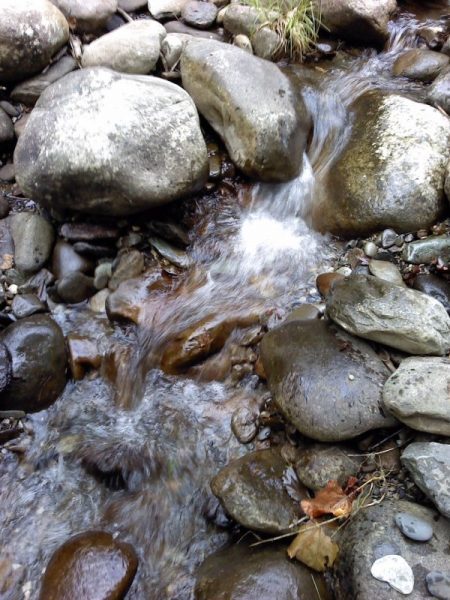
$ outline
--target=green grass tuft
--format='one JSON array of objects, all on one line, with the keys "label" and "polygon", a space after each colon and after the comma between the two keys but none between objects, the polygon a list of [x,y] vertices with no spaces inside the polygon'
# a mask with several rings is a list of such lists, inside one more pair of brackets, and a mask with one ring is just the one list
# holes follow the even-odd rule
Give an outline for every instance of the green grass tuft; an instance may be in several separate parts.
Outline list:
[{"label": "green grass tuft", "polygon": [[261,11],[265,21],[260,27],[268,27],[277,33],[281,39],[276,54],[277,59],[286,56],[294,60],[303,60],[304,56],[312,49],[317,39],[320,25],[320,14],[313,0],[245,0],[245,3]]}]

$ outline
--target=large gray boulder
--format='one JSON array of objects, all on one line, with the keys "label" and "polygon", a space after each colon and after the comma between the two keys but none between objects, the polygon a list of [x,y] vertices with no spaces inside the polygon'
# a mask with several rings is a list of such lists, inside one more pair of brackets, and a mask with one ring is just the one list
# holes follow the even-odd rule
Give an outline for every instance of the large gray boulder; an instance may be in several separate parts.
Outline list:
[{"label": "large gray boulder", "polygon": [[352,334],[387,345],[411,354],[438,355],[445,355],[450,350],[450,319],[443,305],[432,297],[417,291],[393,284],[387,281],[368,275],[353,275],[335,283],[327,299],[327,313],[331,319]]},{"label": "large gray boulder", "polygon": [[380,45],[388,38],[388,23],[397,7],[396,0],[314,0],[322,24],[327,31],[348,40],[365,44],[371,44]]},{"label": "large gray boulder", "polygon": [[319,229],[346,236],[365,235],[391,226],[398,232],[407,232],[430,226],[440,217],[446,206],[444,191],[445,168],[450,156],[450,120],[436,109],[401,96],[372,91],[361,96],[351,107],[352,127],[345,146],[320,182],[320,188],[313,212],[313,220]]},{"label": "large gray boulder", "polygon": [[118,0],[51,0],[52,3],[58,7],[61,11],[75,26],[78,31],[87,32],[91,32],[96,31],[104,27],[109,18],[116,12],[118,5]]},{"label": "large gray boulder", "polygon": [[[390,554],[397,554],[402,556],[412,568],[415,580],[413,592],[406,597],[410,600],[432,599],[426,587],[426,574],[432,571],[448,572],[448,542],[450,534],[450,522],[431,509],[411,502],[386,499],[377,505],[368,507],[356,512],[348,521],[337,540],[340,547],[339,557],[334,569],[335,587],[335,600],[398,600],[404,596],[392,589],[389,585],[374,578],[371,574],[371,568],[375,560]],[[395,517],[401,511],[432,526],[434,534],[430,542],[422,543],[408,539],[395,524]]]},{"label": "large gray boulder", "polygon": [[161,43],[166,35],[166,29],[159,23],[152,20],[138,20],[129,23],[97,39],[83,48],[82,67],[99,66],[104,66],[120,72],[139,74],[147,74],[153,70],[159,58]]},{"label": "large gray boulder", "polygon": [[184,49],[181,60],[181,72],[184,87],[194,100],[199,110],[224,141],[232,160],[245,174],[267,181],[283,181],[293,178],[299,173],[309,128],[309,122],[302,104],[295,94],[288,79],[276,65],[253,56],[240,48],[219,42],[207,40],[192,40]]},{"label": "large gray boulder", "polygon": [[383,402],[386,410],[411,428],[418,430],[450,437],[450,362],[448,358],[433,357],[407,358],[402,362],[397,370],[386,383],[383,390]]},{"label": "large gray boulder", "polygon": [[0,4],[0,82],[21,80],[42,70],[49,62],[52,57],[67,41],[69,37],[69,26],[63,14],[48,0],[2,0]]},{"label": "large gray boulder", "polygon": [[269,387],[277,405],[289,421],[304,435],[319,441],[338,441],[353,438],[369,430],[395,425],[395,420],[384,416],[381,411],[381,393],[383,385],[389,375],[387,368],[371,347],[363,341],[351,336],[336,326],[318,320],[313,322],[290,321],[274,329],[264,336],[261,345],[261,356]]},{"label": "large gray boulder", "polygon": [[15,151],[16,178],[23,190],[43,205],[60,209],[114,215],[126,215],[169,202],[200,188],[206,179],[208,170],[206,146],[200,129],[198,115],[194,104],[185,91],[173,84],[153,77],[122,74],[103,68],[91,68],[71,73],[45,90],[33,110]]}]

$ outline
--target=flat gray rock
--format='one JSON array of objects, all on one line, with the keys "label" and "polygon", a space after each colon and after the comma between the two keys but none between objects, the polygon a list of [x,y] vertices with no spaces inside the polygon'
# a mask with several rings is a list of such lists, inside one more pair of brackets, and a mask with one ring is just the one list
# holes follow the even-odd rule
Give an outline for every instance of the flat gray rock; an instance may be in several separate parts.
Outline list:
[{"label": "flat gray rock", "polygon": [[15,154],[16,178],[23,191],[45,206],[65,211],[78,211],[97,214],[127,215],[170,202],[201,188],[208,175],[207,151],[200,127],[198,114],[194,104],[186,92],[178,86],[158,78],[118,73],[107,68],[95,67],[73,72],[47,88],[38,101],[17,144]]},{"label": "flat gray rock", "polygon": [[423,240],[419,240],[405,245],[402,254],[402,258],[407,262],[415,264],[429,264],[440,258],[446,262],[450,261],[450,236],[446,235],[440,236],[431,236]]},{"label": "flat gray rock", "polygon": [[440,599],[441,600],[450,600],[450,573],[444,573],[440,571],[433,571],[428,573],[426,577],[427,587],[429,592],[432,596]]},{"label": "flat gray rock", "polygon": [[401,458],[402,462],[411,474],[416,484],[434,503],[442,514],[447,517],[450,517],[450,445],[432,442],[426,443],[421,443],[417,442],[409,445],[403,453]]},{"label": "flat gray rock", "polygon": [[327,313],[330,318],[350,333],[412,354],[443,355],[450,350],[450,318],[441,303],[431,297],[416,291],[399,286],[369,275],[353,275],[334,284],[327,299]]},{"label": "flat gray rock", "polygon": [[117,9],[118,4],[118,0],[51,0],[62,12],[68,18],[70,18],[74,21],[77,31],[84,32],[95,32],[103,28],[109,19],[113,16]]},{"label": "flat gray rock", "polygon": [[74,70],[78,67],[77,62],[70,56],[64,56],[58,61],[52,65],[45,72],[25,81],[20,83],[12,90],[11,95],[12,100],[23,103],[27,105],[34,105],[42,93],[48,86]]},{"label": "flat gray rock", "polygon": [[414,429],[431,433],[450,436],[450,399],[449,395],[450,383],[450,360],[446,358],[422,357],[405,359],[384,385],[383,392],[383,401],[385,409],[399,420]]},{"label": "flat gray rock", "polygon": [[190,0],[182,7],[181,16],[187,24],[200,29],[206,29],[211,26],[212,26],[216,19],[218,11],[217,7],[212,2],[197,0]]},{"label": "flat gray rock", "polygon": [[285,416],[303,435],[319,441],[339,441],[352,438],[372,429],[394,426],[396,420],[384,416],[381,410],[381,394],[384,383],[389,375],[388,369],[370,346],[361,340],[351,336],[336,326],[318,320],[309,322],[293,321],[285,323],[266,334],[261,343],[261,356],[269,387],[276,403]]}]

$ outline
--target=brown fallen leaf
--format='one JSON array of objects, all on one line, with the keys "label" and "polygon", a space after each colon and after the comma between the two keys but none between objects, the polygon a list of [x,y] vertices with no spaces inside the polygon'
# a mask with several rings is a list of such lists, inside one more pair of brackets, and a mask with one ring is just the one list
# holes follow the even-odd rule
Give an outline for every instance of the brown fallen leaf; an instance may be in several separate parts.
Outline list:
[{"label": "brown fallen leaf", "polygon": [[318,524],[312,525],[310,522],[301,526],[298,534],[289,547],[287,551],[290,558],[295,558],[309,567],[319,572],[323,572],[332,566],[338,556],[339,548],[337,544],[324,532],[322,527]]},{"label": "brown fallen leaf", "polygon": [[306,515],[313,519],[326,514],[331,514],[337,517],[346,517],[351,513],[352,507],[352,502],[351,497],[347,496],[336,480],[330,480],[324,488],[318,491],[313,499],[301,500],[301,506]]},{"label": "brown fallen leaf", "polygon": [[6,270],[11,269],[14,263],[14,256],[9,254],[5,254],[1,256],[0,261],[0,270]]}]

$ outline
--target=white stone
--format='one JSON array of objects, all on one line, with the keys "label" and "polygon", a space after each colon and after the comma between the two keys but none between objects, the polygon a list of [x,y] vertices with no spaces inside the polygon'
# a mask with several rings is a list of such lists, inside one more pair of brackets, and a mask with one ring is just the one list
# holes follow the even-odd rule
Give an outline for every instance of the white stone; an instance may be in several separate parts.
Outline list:
[{"label": "white stone", "polygon": [[387,555],[373,562],[371,570],[371,574],[380,581],[386,582],[395,590],[405,595],[411,594],[414,588],[414,575],[412,570],[408,563],[400,555]]}]

